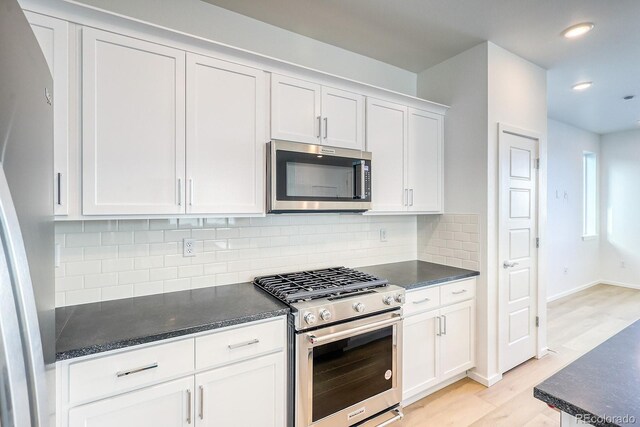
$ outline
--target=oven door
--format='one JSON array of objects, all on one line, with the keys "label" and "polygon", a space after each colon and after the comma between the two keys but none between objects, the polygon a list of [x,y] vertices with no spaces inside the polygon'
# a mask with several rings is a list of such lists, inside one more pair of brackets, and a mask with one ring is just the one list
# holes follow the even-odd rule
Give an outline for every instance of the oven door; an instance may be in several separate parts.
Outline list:
[{"label": "oven door", "polygon": [[402,319],[399,310],[324,328],[297,334],[296,403],[296,427],[340,427],[352,425],[388,409],[401,401]]},{"label": "oven door", "polygon": [[371,153],[354,150],[284,141],[270,141],[268,151],[268,211],[275,213],[281,212],[312,211],[353,211],[358,212],[368,210],[371,205]]}]

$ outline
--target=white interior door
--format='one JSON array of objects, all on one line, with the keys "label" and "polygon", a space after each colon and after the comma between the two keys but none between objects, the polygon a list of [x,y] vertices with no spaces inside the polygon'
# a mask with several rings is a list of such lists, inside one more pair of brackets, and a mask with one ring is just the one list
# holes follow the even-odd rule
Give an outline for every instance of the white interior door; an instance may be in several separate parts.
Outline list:
[{"label": "white interior door", "polygon": [[265,76],[264,71],[194,54],[187,54],[187,61],[187,192],[187,213],[233,214],[238,213],[264,213],[264,184],[265,168],[264,153],[267,140],[265,106]]},{"label": "white interior door", "polygon": [[536,167],[540,140],[533,134],[501,125],[499,135],[499,282],[501,342],[500,366],[502,373],[535,356],[537,338],[536,327],[538,282],[537,277],[537,213],[538,207],[537,186],[538,176]]},{"label": "white interior door", "polygon": [[322,144],[344,148],[362,150],[364,147],[364,96],[350,92],[323,86],[322,89],[322,127]]}]

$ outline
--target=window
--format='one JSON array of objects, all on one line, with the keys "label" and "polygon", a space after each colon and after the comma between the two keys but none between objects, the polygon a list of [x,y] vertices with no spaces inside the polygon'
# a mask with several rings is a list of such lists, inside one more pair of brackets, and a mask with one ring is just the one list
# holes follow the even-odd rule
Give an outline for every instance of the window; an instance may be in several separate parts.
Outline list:
[{"label": "window", "polygon": [[583,238],[587,239],[597,236],[597,212],[598,200],[597,171],[597,161],[596,154],[591,152],[584,152],[583,155]]}]

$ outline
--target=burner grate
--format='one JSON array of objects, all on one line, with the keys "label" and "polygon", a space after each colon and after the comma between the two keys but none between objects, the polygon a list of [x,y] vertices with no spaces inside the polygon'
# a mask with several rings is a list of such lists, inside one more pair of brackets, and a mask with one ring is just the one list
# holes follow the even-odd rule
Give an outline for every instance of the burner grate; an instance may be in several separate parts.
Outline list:
[{"label": "burner grate", "polygon": [[388,281],[359,271],[343,267],[331,268],[259,277],[255,278],[253,283],[280,300],[289,303],[355,292],[388,285]]}]

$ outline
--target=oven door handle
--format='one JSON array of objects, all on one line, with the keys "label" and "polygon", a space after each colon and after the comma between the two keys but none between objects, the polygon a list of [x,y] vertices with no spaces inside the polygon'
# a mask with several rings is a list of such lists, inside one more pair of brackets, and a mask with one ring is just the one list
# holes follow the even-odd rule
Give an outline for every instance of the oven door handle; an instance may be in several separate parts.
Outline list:
[{"label": "oven door handle", "polygon": [[310,343],[314,345],[333,340],[373,330],[399,322],[403,319],[401,314],[393,314],[392,318],[353,328],[347,330],[329,334],[318,337],[312,333],[307,333],[307,338]]}]

